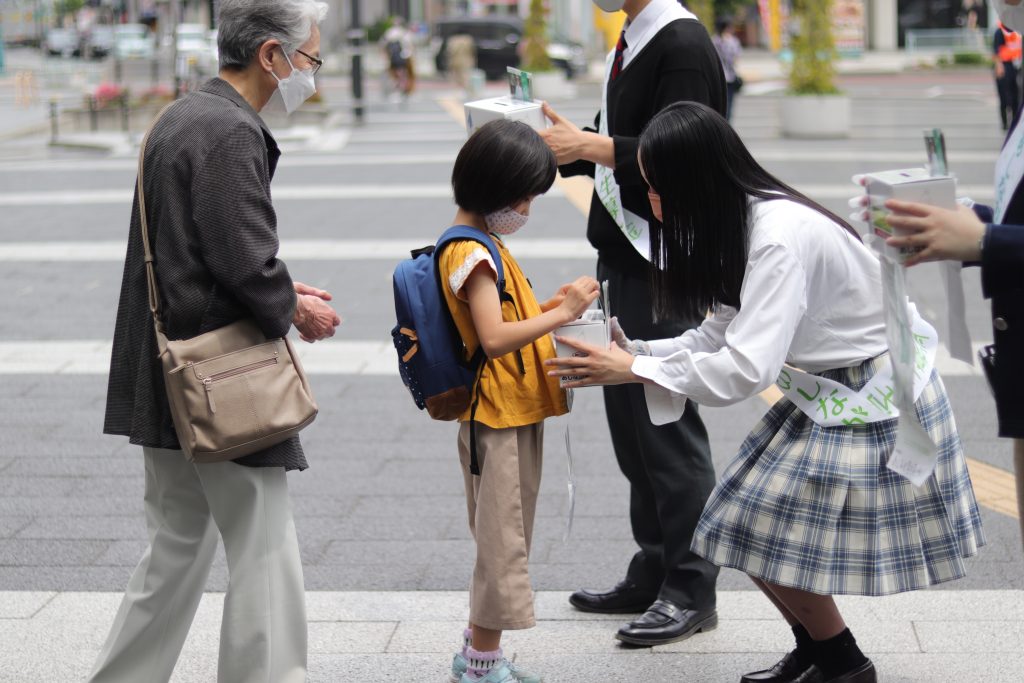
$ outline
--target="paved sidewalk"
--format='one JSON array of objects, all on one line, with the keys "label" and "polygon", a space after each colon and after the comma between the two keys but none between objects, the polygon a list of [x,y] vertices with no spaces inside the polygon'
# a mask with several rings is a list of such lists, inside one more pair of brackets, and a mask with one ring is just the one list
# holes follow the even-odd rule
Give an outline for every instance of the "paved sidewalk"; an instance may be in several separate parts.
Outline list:
[{"label": "paved sidewalk", "polygon": [[[537,594],[538,628],[506,634],[505,652],[542,674],[549,683],[647,683],[736,681],[741,673],[768,665],[791,646],[791,634],[767,600],[752,590],[719,593],[719,629],[679,643],[651,649],[625,649],[611,637],[622,618],[585,614],[570,608],[562,591]],[[1018,681],[1024,679],[1024,590],[918,592],[882,598],[840,598],[841,607],[862,648],[873,659],[885,683],[917,681]],[[443,682],[465,618],[467,594],[459,592],[310,592],[307,598],[310,623],[309,682],[370,681]],[[121,596],[111,593],[0,592],[0,680],[36,683],[82,680],[87,674],[116,611]],[[172,682],[178,683],[215,681],[218,635],[223,593],[205,595]]]}]

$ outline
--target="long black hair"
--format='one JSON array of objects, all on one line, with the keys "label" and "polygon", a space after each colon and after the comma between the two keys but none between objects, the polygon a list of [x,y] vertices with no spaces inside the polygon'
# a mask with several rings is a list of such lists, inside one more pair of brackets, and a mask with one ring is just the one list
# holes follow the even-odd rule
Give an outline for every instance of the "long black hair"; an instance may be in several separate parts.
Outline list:
[{"label": "long black hair", "polygon": [[657,318],[693,318],[723,304],[738,308],[749,243],[750,215],[748,198],[789,199],[817,211],[851,233],[859,242],[860,236],[847,222],[772,175],[757,163],[726,119],[709,107],[695,102],[679,102],[664,109],[649,122],[639,140],[640,163],[651,189],[661,197],[663,223],[653,219],[650,224],[654,308]]},{"label": "long black hair", "polygon": [[543,139],[528,125],[519,121],[498,120],[487,123],[475,131],[464,144],[456,158],[451,179],[456,204],[462,209],[481,214],[492,213],[547,192],[555,180],[557,165],[555,156]]}]

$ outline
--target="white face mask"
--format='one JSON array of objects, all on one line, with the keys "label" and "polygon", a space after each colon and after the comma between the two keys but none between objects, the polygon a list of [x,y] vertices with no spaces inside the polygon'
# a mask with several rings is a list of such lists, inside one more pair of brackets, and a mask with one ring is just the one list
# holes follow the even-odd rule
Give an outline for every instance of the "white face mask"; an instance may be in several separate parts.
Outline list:
[{"label": "white face mask", "polygon": [[993,0],[995,10],[1006,27],[1013,30],[1018,31],[1024,30],[1024,3],[1016,5],[1010,5],[1004,0]]},{"label": "white face mask", "polygon": [[625,0],[592,0],[597,7],[606,12],[617,12],[623,8]]},{"label": "white face mask", "polygon": [[286,54],[286,59],[292,68],[291,74],[283,80],[272,73],[279,83],[278,89],[281,95],[286,111],[290,114],[316,92],[316,88],[312,68],[301,70],[296,69]]},{"label": "white face mask", "polygon": [[521,214],[511,207],[507,208],[485,215],[485,221],[488,227],[489,231],[502,235],[510,235],[516,232],[528,222],[529,214]]}]

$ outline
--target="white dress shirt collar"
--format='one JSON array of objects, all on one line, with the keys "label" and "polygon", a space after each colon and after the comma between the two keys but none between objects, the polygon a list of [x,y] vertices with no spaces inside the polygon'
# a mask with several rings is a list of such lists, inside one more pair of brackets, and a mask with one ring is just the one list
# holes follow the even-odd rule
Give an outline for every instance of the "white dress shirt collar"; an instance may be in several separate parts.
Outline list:
[{"label": "white dress shirt collar", "polygon": [[682,7],[677,0],[653,0],[631,21],[625,26],[625,36],[627,47],[623,54],[623,69],[629,63],[634,55],[638,54],[663,27],[674,20],[691,18],[696,19],[695,15]]}]

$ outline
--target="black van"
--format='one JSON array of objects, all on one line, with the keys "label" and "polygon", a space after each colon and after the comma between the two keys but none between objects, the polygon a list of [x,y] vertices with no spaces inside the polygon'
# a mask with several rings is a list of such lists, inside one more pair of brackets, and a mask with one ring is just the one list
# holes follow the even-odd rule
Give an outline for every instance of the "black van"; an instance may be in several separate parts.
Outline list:
[{"label": "black van", "polygon": [[[446,57],[447,41],[452,35],[469,34],[475,41],[477,57],[477,68],[483,70],[489,80],[504,79],[507,66],[519,67],[519,47],[523,32],[523,22],[518,16],[487,16],[483,17],[456,17],[439,19],[435,24],[432,44],[435,50],[435,64],[439,74],[447,71]],[[556,67],[564,70],[568,79],[585,71],[587,67],[583,46],[553,35],[548,47],[548,53]]]}]

